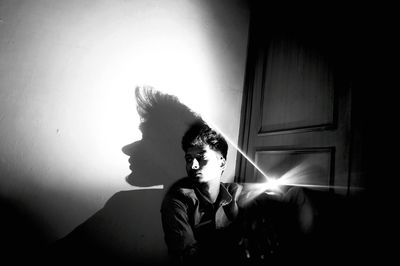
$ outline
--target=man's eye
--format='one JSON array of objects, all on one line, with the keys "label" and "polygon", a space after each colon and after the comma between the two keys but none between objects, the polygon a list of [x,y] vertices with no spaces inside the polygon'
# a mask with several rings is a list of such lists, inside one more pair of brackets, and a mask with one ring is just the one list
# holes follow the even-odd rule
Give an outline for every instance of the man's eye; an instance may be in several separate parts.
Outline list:
[{"label": "man's eye", "polygon": [[205,155],[199,155],[199,156],[195,158],[199,161],[201,160],[202,161],[206,159]]}]

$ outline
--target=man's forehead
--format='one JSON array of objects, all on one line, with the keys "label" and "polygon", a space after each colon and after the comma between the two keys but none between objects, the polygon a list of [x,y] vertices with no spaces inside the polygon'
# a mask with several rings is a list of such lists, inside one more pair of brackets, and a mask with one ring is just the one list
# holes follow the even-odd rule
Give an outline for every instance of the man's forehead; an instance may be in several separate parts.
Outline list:
[{"label": "man's forehead", "polygon": [[188,148],[185,154],[186,155],[198,155],[208,153],[218,153],[219,155],[219,152],[213,150],[208,146],[210,145],[200,145],[198,146],[193,146]]},{"label": "man's forehead", "polygon": [[197,154],[201,154],[205,153],[209,150],[210,150],[209,146],[207,145],[201,145],[197,146],[193,146],[188,148],[185,154],[190,155]]}]

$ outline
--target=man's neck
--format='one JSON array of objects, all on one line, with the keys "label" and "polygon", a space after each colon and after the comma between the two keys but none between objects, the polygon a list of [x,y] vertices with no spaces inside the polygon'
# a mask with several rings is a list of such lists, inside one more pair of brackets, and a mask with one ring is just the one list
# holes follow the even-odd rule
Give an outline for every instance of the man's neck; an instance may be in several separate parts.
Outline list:
[{"label": "man's neck", "polygon": [[211,203],[215,203],[218,197],[218,196],[220,189],[220,181],[219,179],[215,179],[202,184],[201,182],[200,187],[200,188],[203,194],[209,199]]}]

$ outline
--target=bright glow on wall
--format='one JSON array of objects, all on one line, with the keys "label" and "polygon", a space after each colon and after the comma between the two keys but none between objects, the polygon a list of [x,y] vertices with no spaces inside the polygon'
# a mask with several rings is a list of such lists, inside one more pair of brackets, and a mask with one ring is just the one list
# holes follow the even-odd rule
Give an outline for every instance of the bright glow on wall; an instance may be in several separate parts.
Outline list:
[{"label": "bright glow on wall", "polygon": [[[141,133],[138,129],[139,119],[135,108],[134,89],[136,85],[150,85],[166,93],[178,96],[181,101],[196,111],[212,119],[232,140],[237,140],[238,134],[246,52],[248,13],[238,2],[224,1],[224,7],[211,1],[88,1],[3,1],[0,5],[0,80],[2,87],[0,91],[1,169],[3,176],[1,193],[35,198],[29,204],[52,213],[50,223],[65,223],[54,227],[58,234],[65,233],[104,204],[105,200],[118,190],[133,189],[123,179],[129,172],[127,158],[121,151],[123,146],[141,138]],[[73,212],[76,201],[84,202],[88,206],[71,217],[57,217],[57,212]],[[231,150],[228,156],[231,166],[226,170],[225,179],[233,179],[236,151]],[[63,203],[50,201],[46,191],[68,195]],[[236,22],[230,26],[219,24],[218,19],[232,19]],[[213,13],[208,9],[219,6]]]}]

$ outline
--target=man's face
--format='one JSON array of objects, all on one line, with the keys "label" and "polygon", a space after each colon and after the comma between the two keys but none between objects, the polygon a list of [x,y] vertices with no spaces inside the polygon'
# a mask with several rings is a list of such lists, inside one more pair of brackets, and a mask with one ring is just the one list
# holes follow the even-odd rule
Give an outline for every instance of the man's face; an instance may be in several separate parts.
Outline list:
[{"label": "man's face", "polygon": [[203,146],[195,147],[190,147],[185,154],[186,168],[189,177],[194,179],[199,182],[207,182],[221,177],[222,173],[225,168],[226,161],[220,153],[211,149],[207,144]]}]

